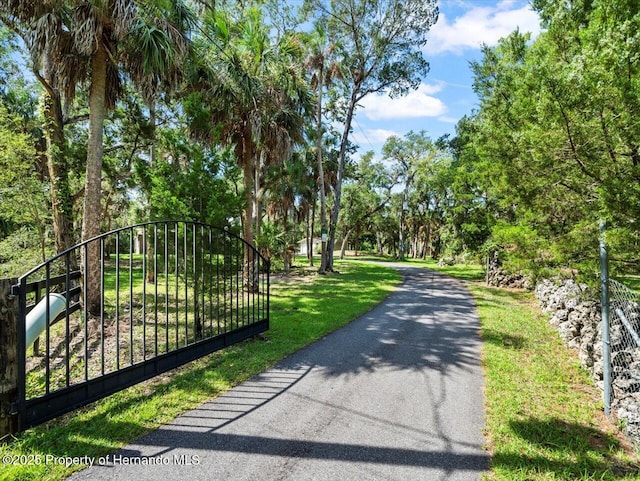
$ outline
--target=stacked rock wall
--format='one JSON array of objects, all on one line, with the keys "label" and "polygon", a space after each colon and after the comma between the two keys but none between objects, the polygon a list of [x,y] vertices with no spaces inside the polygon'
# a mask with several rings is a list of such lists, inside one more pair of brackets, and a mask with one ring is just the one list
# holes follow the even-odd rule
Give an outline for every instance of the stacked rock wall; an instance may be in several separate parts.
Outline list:
[{"label": "stacked rock wall", "polygon": [[521,274],[507,273],[502,267],[498,252],[494,252],[489,258],[487,264],[487,285],[497,287],[515,288],[528,289],[532,288],[529,278]]},{"label": "stacked rock wall", "polygon": [[[543,311],[549,313],[551,324],[557,328],[560,335],[567,345],[578,350],[580,360],[583,366],[591,375],[595,383],[600,389],[604,389],[602,351],[601,306],[597,300],[597,294],[584,285],[580,285],[570,278],[566,280],[545,280],[539,283],[535,289],[535,294]],[[640,444],[640,349],[629,350],[624,327],[618,324],[613,324],[610,331],[610,339],[612,366],[613,394],[611,411],[625,426],[626,434],[636,442]]]}]

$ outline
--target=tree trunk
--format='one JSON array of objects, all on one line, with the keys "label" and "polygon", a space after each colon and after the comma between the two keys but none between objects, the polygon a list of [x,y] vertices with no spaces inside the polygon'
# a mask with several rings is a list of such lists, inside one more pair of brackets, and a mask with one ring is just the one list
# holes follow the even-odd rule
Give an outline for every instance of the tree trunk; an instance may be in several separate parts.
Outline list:
[{"label": "tree trunk", "polygon": [[49,115],[58,116],[51,111],[60,110],[59,99],[45,98],[45,109],[46,124],[45,133],[47,144],[47,159],[50,184],[50,193],[56,251],[59,253],[71,247],[75,244],[73,233],[73,203],[69,185],[67,163],[64,155],[65,141],[60,117],[60,123],[52,121]]},{"label": "tree trunk", "polygon": [[305,215],[306,227],[305,235],[306,239],[306,253],[309,266],[313,266],[313,240],[312,215],[312,211],[309,205]]},{"label": "tree trunk", "polygon": [[403,200],[401,208],[400,222],[399,231],[399,260],[403,261],[405,257],[406,247],[406,235],[405,231],[406,227],[405,222],[405,210],[407,206],[408,200],[408,196],[409,180],[405,183],[405,188],[403,192]]},{"label": "tree trunk", "polygon": [[378,232],[376,232],[376,242],[377,247],[376,249],[378,257],[383,255],[383,240],[382,235]]},{"label": "tree trunk", "polygon": [[243,166],[245,197],[245,217],[243,237],[246,242],[253,244],[254,242],[254,221],[253,217],[254,213],[253,190],[253,177],[254,179],[252,164],[250,160],[246,159]]},{"label": "tree trunk", "polygon": [[328,244],[327,249],[327,270],[333,271],[333,255],[335,240],[335,236],[340,208],[342,183],[344,175],[344,171],[347,143],[355,108],[357,104],[357,99],[358,85],[353,90],[350,100],[345,121],[341,142],[338,163],[338,167],[337,178],[334,197],[334,205],[330,222],[330,227]]},{"label": "tree trunk", "polygon": [[321,211],[321,263],[319,273],[323,274],[326,273],[328,263],[327,260],[327,244],[326,237],[327,227],[327,215],[325,189],[325,181],[323,164],[322,145],[322,95],[324,72],[323,64],[320,66],[318,77],[318,83],[317,90],[318,100],[316,114],[316,121],[317,137],[316,141],[318,172],[320,197]]},{"label": "tree trunk", "polygon": [[283,209],[282,222],[283,231],[285,234],[285,240],[282,253],[284,268],[285,273],[289,273],[291,265],[289,254],[288,235],[287,231],[288,223],[288,212],[289,212],[288,208]]},{"label": "tree trunk", "polygon": [[429,230],[428,224],[422,227],[421,234],[422,232],[421,241],[422,245],[421,250],[421,259],[426,259],[428,247],[428,234]]},{"label": "tree trunk", "polygon": [[255,160],[257,165],[256,164],[254,171],[254,178],[255,176],[254,185],[254,209],[253,213],[254,223],[254,237],[258,237],[261,232],[262,209],[261,200],[261,174],[263,163],[263,154],[261,153],[259,158]]},{"label": "tree trunk", "polygon": [[[148,104],[149,110],[149,120],[152,131],[152,137],[149,152],[149,163],[152,168],[156,165],[156,147],[155,143],[156,139],[156,114],[155,101],[151,99]],[[147,239],[144,249],[146,251],[147,261],[147,283],[155,283],[156,278],[155,265],[154,261],[156,245]]]},{"label": "tree trunk", "polygon": [[354,243],[355,253],[355,257],[358,257],[359,253],[359,244],[360,232],[360,228],[359,225],[356,229],[356,233]]},{"label": "tree trunk", "polygon": [[345,236],[342,243],[340,257],[341,260],[344,259],[349,237],[352,231],[351,229],[350,229],[346,231]]},{"label": "tree trunk", "polygon": [[412,248],[411,257],[414,259],[418,257],[419,257],[418,251],[419,239],[418,240],[419,234],[417,226],[417,225],[414,221],[414,223],[412,231]]},{"label": "tree trunk", "polygon": [[0,439],[5,440],[7,435],[17,433],[18,429],[18,416],[14,414],[15,410],[15,404],[19,399],[21,381],[18,375],[20,371],[18,364],[20,360],[18,345],[19,330],[18,297],[12,294],[12,287],[18,279],[0,279]]},{"label": "tree trunk", "polygon": [[[92,61],[92,73],[89,97],[89,128],[83,217],[82,238],[85,241],[100,234],[102,209],[101,208],[101,176],[102,170],[104,122],[106,115],[106,92],[107,58],[106,50],[100,45],[94,55]],[[83,262],[86,308],[92,315],[99,315],[101,310],[100,271],[100,247],[98,242],[91,242],[83,252]]]},{"label": "tree trunk", "polygon": [[[44,79],[40,78],[42,83],[46,82],[43,105],[44,129],[47,151],[47,164],[50,183],[50,194],[56,252],[59,253],[73,246],[75,242],[73,231],[73,203],[68,176],[69,172],[68,163],[65,158],[66,144],[64,133],[64,125],[60,93],[51,88],[52,77],[50,59],[47,55],[44,62]],[[78,266],[73,256],[71,260],[74,268]]]}]

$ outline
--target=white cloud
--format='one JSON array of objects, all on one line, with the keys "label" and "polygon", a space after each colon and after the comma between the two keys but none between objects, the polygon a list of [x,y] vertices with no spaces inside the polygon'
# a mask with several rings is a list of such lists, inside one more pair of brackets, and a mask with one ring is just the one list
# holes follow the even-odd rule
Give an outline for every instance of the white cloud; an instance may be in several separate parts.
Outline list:
[{"label": "white cloud", "polygon": [[429,117],[437,117],[442,115],[447,112],[447,107],[441,100],[431,95],[439,92],[443,87],[443,83],[431,85],[423,84],[415,91],[412,91],[404,97],[396,98],[391,98],[386,95],[371,95],[365,98],[361,103],[364,116],[373,121],[395,119]]},{"label": "white cloud", "polygon": [[479,6],[473,1],[463,15],[451,20],[442,12],[435,26],[431,29],[425,51],[427,55],[449,52],[460,54],[467,49],[477,49],[484,43],[490,46],[496,45],[499,39],[507,36],[517,28],[522,32],[530,32],[535,36],[540,32],[539,17],[526,5],[516,5],[514,1],[502,1],[496,5],[488,6]]}]

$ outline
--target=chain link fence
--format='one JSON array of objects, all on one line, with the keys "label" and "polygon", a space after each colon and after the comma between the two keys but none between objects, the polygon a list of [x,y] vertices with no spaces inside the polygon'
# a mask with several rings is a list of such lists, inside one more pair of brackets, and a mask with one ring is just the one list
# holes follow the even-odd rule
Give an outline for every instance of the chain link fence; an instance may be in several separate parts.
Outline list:
[{"label": "chain link fence", "polygon": [[611,408],[617,418],[625,422],[627,434],[636,439],[640,439],[640,295],[616,280],[609,279],[609,335],[611,368]]}]

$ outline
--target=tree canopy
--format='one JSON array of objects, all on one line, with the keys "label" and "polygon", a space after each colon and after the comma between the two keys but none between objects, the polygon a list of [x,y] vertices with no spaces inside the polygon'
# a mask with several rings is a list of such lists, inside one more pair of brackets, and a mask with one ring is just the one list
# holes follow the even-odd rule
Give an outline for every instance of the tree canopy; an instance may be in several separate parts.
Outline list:
[{"label": "tree canopy", "polygon": [[[390,137],[380,153],[358,154],[351,127],[364,97],[381,93],[400,97],[418,86],[430,68],[422,49],[439,15],[435,0],[306,1],[294,6],[271,1],[229,2],[176,2],[164,0],[58,0],[47,2],[10,0],[0,5],[0,194],[0,258],[6,267],[17,242],[39,260],[100,232],[141,221],[181,217],[228,227],[257,245],[277,264],[292,265],[292,251],[305,243],[310,261],[324,231],[329,233],[321,271],[331,271],[334,248],[368,251],[399,257],[482,258],[498,250],[507,269],[538,275],[556,272],[591,276],[595,270],[599,220],[607,219],[618,268],[633,269],[638,263],[640,180],[640,28],[636,1],[536,0],[531,4],[542,20],[543,31],[535,38],[516,30],[491,47],[483,46],[481,59],[471,64],[479,108],[458,121],[455,135],[434,139],[425,131]],[[38,242],[25,243],[25,232],[33,232]]]}]

